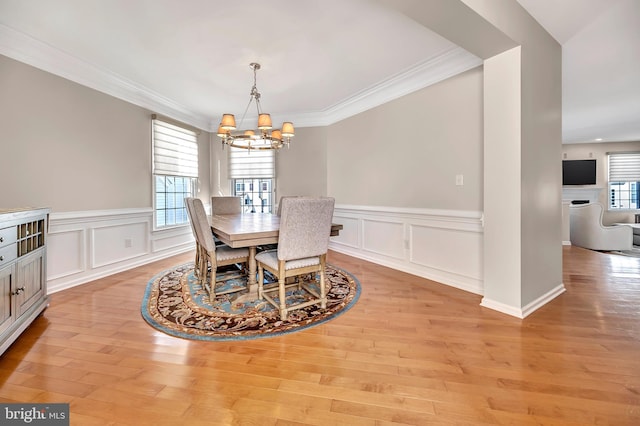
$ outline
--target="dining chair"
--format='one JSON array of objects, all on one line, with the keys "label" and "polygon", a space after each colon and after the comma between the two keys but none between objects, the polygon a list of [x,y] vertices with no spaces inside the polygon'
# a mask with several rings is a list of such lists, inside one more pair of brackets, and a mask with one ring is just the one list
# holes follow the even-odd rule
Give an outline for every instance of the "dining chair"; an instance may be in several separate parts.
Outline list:
[{"label": "dining chair", "polygon": [[[243,271],[246,271],[246,265],[249,260],[249,250],[246,248],[231,248],[227,246],[216,246],[211,229],[206,211],[201,200],[193,197],[191,206],[194,219],[193,223],[195,228],[197,241],[201,248],[198,266],[198,278],[209,293],[210,300],[213,304],[217,295],[225,294],[240,291],[246,289],[246,285],[241,287],[233,287],[222,290],[216,290],[217,285],[233,278],[238,278],[247,275],[243,273],[224,274],[222,281],[217,279],[217,271],[219,267],[237,264],[244,264]],[[209,281],[207,287],[207,279],[209,276]]]},{"label": "dining chair", "polygon": [[[260,253],[255,256],[258,268],[258,299],[265,299],[278,310],[281,320],[286,320],[288,312],[319,303],[321,308],[326,308],[325,268],[335,200],[328,197],[293,197],[283,199],[277,249]],[[303,289],[313,296],[310,300],[300,303],[286,304],[286,289],[297,285],[298,291]],[[264,285],[264,270],[268,271],[278,279],[277,287],[266,289]],[[319,293],[306,282],[300,279],[300,275],[311,274],[315,277],[319,276]],[[297,277],[296,282],[287,284],[287,277]],[[277,301],[272,297],[271,292],[278,292]]]},{"label": "dining chair", "polygon": [[241,205],[242,198],[235,196],[211,196],[211,209],[212,215],[238,214],[242,212],[242,203]]}]

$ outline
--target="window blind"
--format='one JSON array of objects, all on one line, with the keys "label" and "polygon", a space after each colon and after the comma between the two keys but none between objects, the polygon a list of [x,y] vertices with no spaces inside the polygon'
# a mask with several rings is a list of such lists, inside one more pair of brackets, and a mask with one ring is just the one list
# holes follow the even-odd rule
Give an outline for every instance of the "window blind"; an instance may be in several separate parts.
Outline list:
[{"label": "window blind", "polygon": [[157,119],[152,119],[153,133],[153,173],[157,175],[165,175],[191,177],[198,178],[198,155],[197,136],[195,132]]},{"label": "window blind", "polygon": [[640,181],[640,152],[634,153],[609,153],[609,182],[636,182]]},{"label": "window blind", "polygon": [[275,159],[274,150],[249,150],[238,148],[230,147],[229,152],[229,177],[233,179],[254,178],[275,178]]}]

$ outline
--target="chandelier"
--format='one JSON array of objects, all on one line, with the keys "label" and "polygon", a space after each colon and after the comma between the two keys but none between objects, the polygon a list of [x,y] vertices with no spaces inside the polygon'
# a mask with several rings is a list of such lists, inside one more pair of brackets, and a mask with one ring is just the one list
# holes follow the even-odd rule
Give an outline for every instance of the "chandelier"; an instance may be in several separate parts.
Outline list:
[{"label": "chandelier", "polygon": [[256,87],[256,72],[262,67],[257,63],[250,63],[249,66],[253,69],[254,77],[254,83],[250,93],[250,99],[241,119],[240,124],[241,129],[247,112],[253,101],[255,101],[258,117],[257,130],[240,130],[236,131],[236,124],[234,114],[223,114],[217,133],[217,136],[221,138],[223,146],[227,145],[233,147],[246,149],[250,150],[254,149],[263,150],[276,150],[281,148],[285,145],[289,146],[290,140],[294,135],[294,128],[292,122],[284,122],[281,129],[273,129],[270,114],[263,113],[261,109],[260,100],[261,96]]}]

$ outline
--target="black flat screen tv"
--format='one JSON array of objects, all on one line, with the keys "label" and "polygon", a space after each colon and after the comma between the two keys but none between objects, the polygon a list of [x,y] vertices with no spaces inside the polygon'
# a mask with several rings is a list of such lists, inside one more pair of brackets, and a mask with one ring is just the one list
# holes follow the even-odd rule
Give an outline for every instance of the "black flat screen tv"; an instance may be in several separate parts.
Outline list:
[{"label": "black flat screen tv", "polygon": [[592,185],[596,184],[596,159],[588,159],[586,160],[563,160],[563,185]]}]

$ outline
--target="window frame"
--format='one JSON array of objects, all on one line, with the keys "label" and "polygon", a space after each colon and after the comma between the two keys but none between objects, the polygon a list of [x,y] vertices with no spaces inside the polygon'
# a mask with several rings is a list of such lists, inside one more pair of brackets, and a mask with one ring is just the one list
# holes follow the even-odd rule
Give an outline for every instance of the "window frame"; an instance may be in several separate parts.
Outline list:
[{"label": "window frame", "polygon": [[[152,177],[153,232],[189,226],[189,220],[184,202],[184,197],[196,195],[198,187],[198,132],[184,126],[163,120],[158,119],[156,115],[152,115],[151,125],[152,155]],[[172,189],[167,183],[167,179],[183,180],[184,185],[177,186],[175,182]],[[164,194],[164,206],[159,206],[160,194]],[[158,178],[163,180],[163,188],[158,187]],[[169,220],[173,211],[173,218],[178,217],[179,221]],[[163,223],[159,223],[162,217]]]},{"label": "window frame", "polygon": [[[230,147],[227,157],[231,192],[235,196],[242,196],[246,197],[249,193],[252,204],[245,204],[246,198],[243,198],[242,206],[245,213],[256,212],[267,212],[272,213],[275,206],[276,192],[276,150],[249,150],[240,148]],[[256,207],[255,203],[256,197],[261,200],[265,200],[258,195],[268,193],[267,200],[267,204],[262,203]],[[247,206],[253,206],[249,210]],[[266,184],[267,189],[263,189]],[[265,210],[265,206],[269,207]]]},{"label": "window frame", "polygon": [[[614,212],[636,212],[640,210],[640,152],[619,152],[617,153],[607,153],[607,210]],[[628,189],[619,189],[623,185],[628,186]],[[613,204],[619,200],[620,207]],[[631,206],[635,204],[635,208]]]}]

